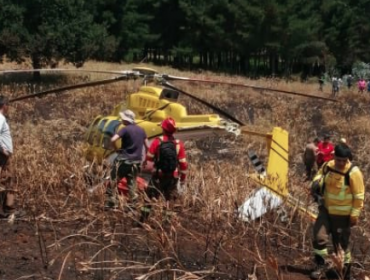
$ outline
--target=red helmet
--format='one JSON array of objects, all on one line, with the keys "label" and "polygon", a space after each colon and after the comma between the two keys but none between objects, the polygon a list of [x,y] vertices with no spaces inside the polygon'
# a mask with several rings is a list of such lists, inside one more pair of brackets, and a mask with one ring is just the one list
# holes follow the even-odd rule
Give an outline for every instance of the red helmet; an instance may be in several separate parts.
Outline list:
[{"label": "red helmet", "polygon": [[173,134],[176,130],[176,125],[175,120],[169,117],[169,118],[166,119],[162,121],[161,126],[164,131],[168,133]]}]

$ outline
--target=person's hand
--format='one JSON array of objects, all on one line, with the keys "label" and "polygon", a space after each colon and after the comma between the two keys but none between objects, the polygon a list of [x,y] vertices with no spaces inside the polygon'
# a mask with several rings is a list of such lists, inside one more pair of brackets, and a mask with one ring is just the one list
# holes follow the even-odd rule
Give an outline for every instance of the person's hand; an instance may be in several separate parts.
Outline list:
[{"label": "person's hand", "polygon": [[9,157],[10,155],[9,151],[2,149],[1,151],[5,156]]},{"label": "person's hand", "polygon": [[317,197],[316,196],[321,194],[321,185],[319,180],[314,181],[311,185],[311,189],[310,187],[311,193],[311,194],[313,197]]},{"label": "person's hand", "polygon": [[352,227],[357,225],[358,223],[358,217],[350,216],[350,226]]},{"label": "person's hand", "polygon": [[147,165],[147,160],[144,160],[142,164],[142,168],[145,169]]}]

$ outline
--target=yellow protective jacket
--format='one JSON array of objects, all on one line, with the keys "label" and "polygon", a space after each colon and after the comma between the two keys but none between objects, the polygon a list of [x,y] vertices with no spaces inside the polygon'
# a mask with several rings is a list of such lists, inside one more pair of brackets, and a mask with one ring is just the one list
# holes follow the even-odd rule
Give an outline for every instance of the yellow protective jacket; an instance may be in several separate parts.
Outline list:
[{"label": "yellow protective jacket", "polygon": [[[319,182],[319,188],[323,189],[324,205],[328,212],[332,215],[350,216],[357,217],[359,216],[364,204],[365,186],[364,188],[363,176],[360,170],[356,165],[352,167],[352,163],[348,162],[343,170],[337,170],[333,159],[326,164],[324,164],[315,176],[312,182]],[[346,184],[345,175],[349,169],[350,170],[348,184]]]}]

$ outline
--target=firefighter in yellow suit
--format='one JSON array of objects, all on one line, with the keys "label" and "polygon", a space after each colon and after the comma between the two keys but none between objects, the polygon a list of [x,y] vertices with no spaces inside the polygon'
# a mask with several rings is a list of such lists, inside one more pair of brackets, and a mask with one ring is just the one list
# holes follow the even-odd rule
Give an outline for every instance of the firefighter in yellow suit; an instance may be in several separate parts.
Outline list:
[{"label": "firefighter in yellow suit", "polygon": [[316,266],[315,270],[310,275],[312,279],[319,279],[325,277],[328,268],[326,262],[326,258],[328,254],[327,246],[329,242],[329,235],[331,234],[334,249],[335,253],[339,253],[341,247],[344,252],[344,271],[336,272],[346,280],[352,279],[350,274],[351,264],[351,254],[349,244],[351,227],[355,226],[358,222],[359,217],[364,204],[364,187],[363,176],[359,168],[351,163],[352,154],[350,149],[344,142],[336,146],[334,152],[334,159],[323,165],[314,178],[311,187],[312,194],[318,203],[319,207],[319,213],[313,228],[314,234],[313,247]]}]

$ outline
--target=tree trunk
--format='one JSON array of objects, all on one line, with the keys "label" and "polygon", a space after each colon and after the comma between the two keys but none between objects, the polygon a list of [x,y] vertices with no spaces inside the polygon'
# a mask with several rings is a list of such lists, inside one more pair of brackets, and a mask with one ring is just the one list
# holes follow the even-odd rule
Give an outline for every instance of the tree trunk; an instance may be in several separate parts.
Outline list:
[{"label": "tree trunk", "polygon": [[[42,67],[41,62],[40,56],[36,55],[32,55],[31,60],[32,58],[32,63],[33,69],[40,69]],[[37,82],[39,82],[41,79],[41,73],[39,71],[35,71],[34,73],[33,71],[33,80]]]}]

